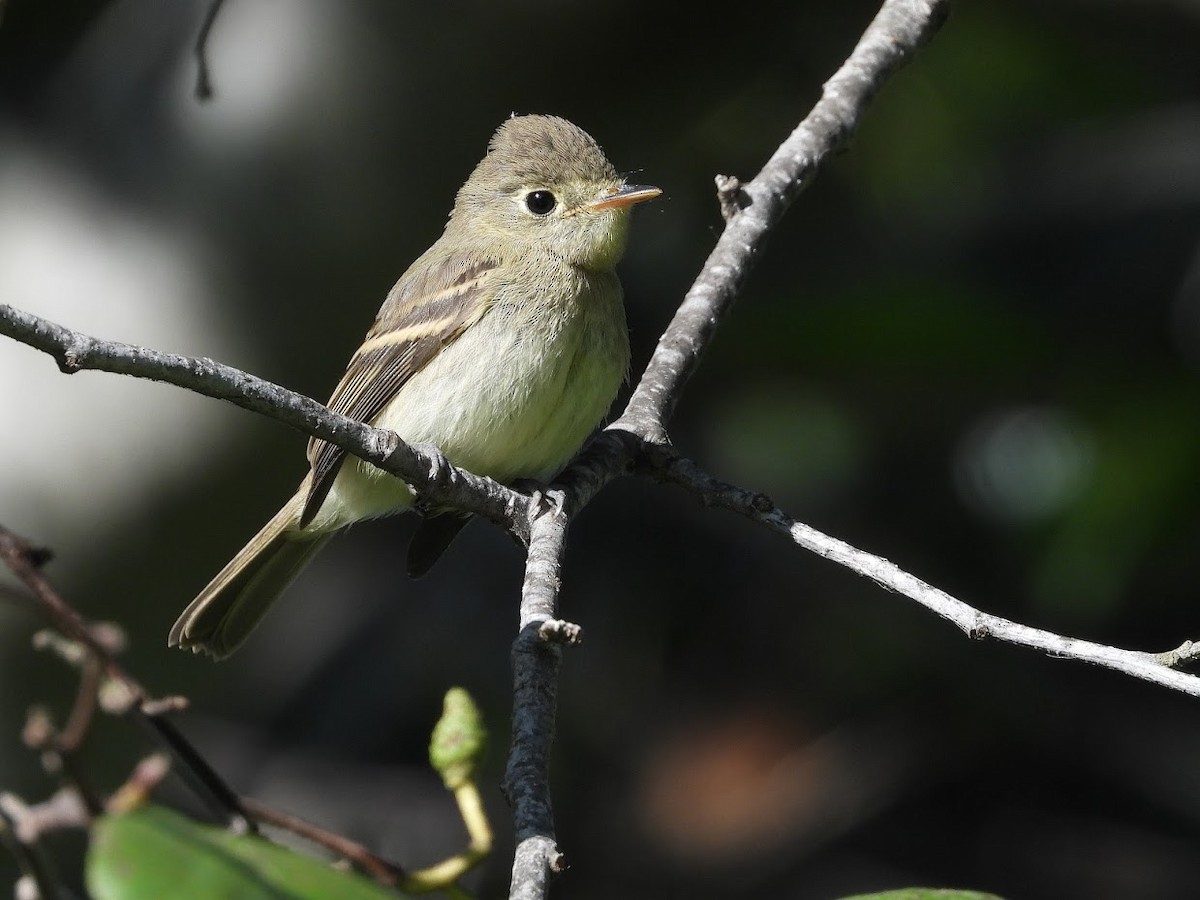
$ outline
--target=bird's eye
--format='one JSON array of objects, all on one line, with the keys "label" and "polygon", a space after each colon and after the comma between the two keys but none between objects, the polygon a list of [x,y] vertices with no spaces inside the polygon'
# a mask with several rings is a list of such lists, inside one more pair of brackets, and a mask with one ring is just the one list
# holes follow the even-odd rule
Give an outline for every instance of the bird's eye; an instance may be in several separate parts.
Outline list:
[{"label": "bird's eye", "polygon": [[556,198],[550,191],[542,190],[536,190],[531,192],[526,196],[525,201],[527,207],[532,214],[539,216],[544,216],[549,214],[554,209],[557,204]]}]

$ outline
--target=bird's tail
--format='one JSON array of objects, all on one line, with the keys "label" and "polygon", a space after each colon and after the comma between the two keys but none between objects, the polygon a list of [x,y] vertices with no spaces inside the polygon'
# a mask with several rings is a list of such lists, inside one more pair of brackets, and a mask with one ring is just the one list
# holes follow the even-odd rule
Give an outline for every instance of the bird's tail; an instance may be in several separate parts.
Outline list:
[{"label": "bird's tail", "polygon": [[248,636],[265,614],[269,607],[330,537],[329,533],[304,532],[297,529],[300,507],[299,494],[261,529],[259,533],[229,562],[183,612],[170,631],[168,644],[207,653],[219,659],[231,654]]}]

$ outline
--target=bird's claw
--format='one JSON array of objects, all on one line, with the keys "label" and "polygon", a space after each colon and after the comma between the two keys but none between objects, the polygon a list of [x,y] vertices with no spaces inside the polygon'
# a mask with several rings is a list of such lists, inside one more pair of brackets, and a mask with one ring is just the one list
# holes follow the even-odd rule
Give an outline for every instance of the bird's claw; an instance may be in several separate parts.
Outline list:
[{"label": "bird's claw", "polygon": [[559,489],[547,489],[535,491],[531,498],[541,513],[550,512],[557,516],[564,515],[566,499],[565,492]]},{"label": "bird's claw", "polygon": [[427,478],[432,483],[441,480],[451,465],[446,457],[436,445],[425,443],[412,445],[414,449],[419,451],[429,458],[429,464],[427,472]]},{"label": "bird's claw", "polygon": [[532,511],[532,519],[549,512],[555,515],[564,515],[566,496],[562,490],[550,488],[540,482],[530,479],[520,479],[512,483],[513,488],[529,495]]}]

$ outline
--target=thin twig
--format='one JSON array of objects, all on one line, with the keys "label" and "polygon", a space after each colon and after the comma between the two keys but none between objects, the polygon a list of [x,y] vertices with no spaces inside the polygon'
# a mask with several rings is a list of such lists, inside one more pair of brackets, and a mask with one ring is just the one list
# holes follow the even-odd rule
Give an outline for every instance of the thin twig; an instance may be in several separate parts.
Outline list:
[{"label": "thin twig", "polygon": [[766,496],[722,481],[704,472],[693,460],[665,455],[649,474],[682,487],[702,499],[705,504],[734,511],[792,540],[796,545],[869,578],[884,587],[917,602],[951,622],[973,639],[992,639],[1040,650],[1051,656],[1085,661],[1195,696],[1200,696],[1200,677],[1175,670],[1173,666],[1194,657],[1191,641],[1167,654],[1128,650],[1055,634],[983,612],[912,575],[885,559],[867,552],[791,518]]},{"label": "thin twig", "polygon": [[[44,770],[56,776],[75,791],[92,816],[102,814],[104,804],[101,795],[93,786],[78,758],[78,753],[89,730],[98,706],[98,696],[104,677],[104,665],[83,645],[67,638],[54,629],[45,629],[34,634],[33,644],[36,649],[49,649],[79,670],[79,681],[75,697],[64,726],[59,730],[48,711],[35,706],[28,711],[21,737],[26,746],[39,752]],[[21,594],[21,598],[30,603],[37,604],[33,594]],[[89,628],[90,632],[100,640],[97,628]]]},{"label": "thin twig", "polygon": [[218,816],[224,817],[232,828],[241,831],[253,831],[253,824],[242,811],[237,795],[165,716],[149,714],[146,707],[153,702],[145,690],[116,660],[102,641],[98,640],[88,622],[58,594],[37,564],[45,556],[40,550],[5,527],[0,526],[0,560],[30,589],[33,597],[60,631],[89,650],[101,664],[108,677],[122,686],[129,696],[127,711],[159,742],[166,745],[181,764],[179,771],[199,797],[204,799]]},{"label": "thin twig", "polygon": [[195,95],[198,101],[205,102],[212,98],[214,92],[212,87],[208,59],[208,43],[213,26],[225,0],[210,0],[200,27],[194,47],[194,52],[197,68]]},{"label": "thin twig", "polygon": [[95,689],[95,683],[89,685],[86,676],[81,682],[68,727],[78,730],[76,734],[59,733],[47,710],[35,706],[28,712],[22,735],[23,743],[32,750],[38,751],[44,770],[57,777],[60,782],[75,793],[90,815],[97,816],[103,812],[104,806],[102,795],[94,787],[78,756],[78,751],[95,707],[95,693],[90,702],[83,698],[83,692],[90,686]]},{"label": "thin twig", "polygon": [[[113,659],[108,644],[95,636],[94,630],[54,589],[32,561],[44,558],[44,553],[0,525],[0,558],[29,586],[31,594],[12,593],[16,596],[43,604],[58,629],[88,650],[81,663],[81,686],[66,727],[58,733],[47,719],[25,729],[30,741],[62,755],[65,761],[79,747],[92,719],[101,675],[105,674],[121,684],[128,695],[124,710],[151,728],[156,738],[170,749],[185,775],[202,796],[215,797],[214,810],[232,819],[229,826],[238,831],[255,830],[251,819],[286,829],[348,859],[385,886],[396,886],[407,876],[403,868],[376,855],[361,844],[289,814],[274,809],[254,799],[235,795],[185,737],[161,716],[148,714],[147,709],[161,704],[165,712],[179,707],[178,698],[167,698],[166,703],[149,699],[146,690]],[[133,806],[145,801],[145,779],[136,777],[113,798],[117,805]],[[152,767],[140,766],[139,771],[167,772],[157,756],[151,759]],[[42,809],[10,803],[5,812]],[[137,795],[138,800],[118,799],[129,792]],[[27,874],[39,879],[41,874],[32,868]],[[101,812],[99,805],[80,814]],[[28,814],[23,822],[41,822]],[[157,783],[162,774],[156,775],[147,783]],[[82,803],[83,797],[74,790],[73,795]],[[23,831],[13,828],[19,840]]]},{"label": "thin twig", "polygon": [[390,887],[400,884],[406,876],[405,870],[399,865],[379,857],[361,844],[343,836],[329,831],[302,818],[270,807],[252,798],[243,796],[240,800],[242,807],[258,821],[286,830],[329,850],[353,863],[380,883]]},{"label": "thin twig", "polygon": [[74,753],[80,748],[93,720],[97,705],[97,696],[100,689],[103,675],[103,664],[94,655],[89,655],[83,662],[76,699],[66,721],[57,737],[56,745],[59,751],[65,753]]},{"label": "thin twig", "polygon": [[659,439],[685,384],[723,318],[727,314],[766,237],[799,194],[809,185],[823,163],[847,145],[868,105],[885,81],[934,35],[949,11],[949,0],[888,0],[863,34],[849,58],[824,85],[822,98],[752,180],[739,186],[739,211],[737,215],[727,215],[727,226],[658,345],[618,424],[649,440]]}]

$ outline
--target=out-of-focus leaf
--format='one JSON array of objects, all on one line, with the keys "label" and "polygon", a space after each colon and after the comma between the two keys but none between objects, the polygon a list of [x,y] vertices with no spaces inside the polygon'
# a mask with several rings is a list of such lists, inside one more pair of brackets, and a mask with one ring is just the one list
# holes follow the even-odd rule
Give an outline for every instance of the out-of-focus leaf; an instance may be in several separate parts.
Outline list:
[{"label": "out-of-focus leaf", "polygon": [[713,469],[735,482],[751,484],[768,491],[779,502],[788,507],[834,496],[848,483],[860,476],[868,461],[868,446],[863,424],[855,419],[854,412],[834,396],[799,385],[783,385],[766,378],[746,381],[745,389],[722,397],[711,404],[706,436]]},{"label": "out-of-focus leaf", "polygon": [[1075,502],[1066,509],[1043,544],[1042,554],[1033,570],[1032,594],[1045,607],[1073,613],[1083,619],[1099,619],[1112,613],[1127,596],[1127,587],[1138,565],[1145,565],[1146,554],[1191,515],[1196,466],[1200,453],[1200,431],[1192,414],[1196,403],[1195,391],[1177,392],[1164,384],[1148,396],[1113,401],[1095,418],[1096,451],[1093,471]]},{"label": "out-of-focus leaf", "polygon": [[338,871],[324,862],[298,854],[257,836],[239,835],[211,826],[203,825],[164,807],[149,805],[127,813],[102,816],[94,825],[86,863],[86,879],[89,892],[97,900],[159,900],[163,898],[237,898],[243,900],[324,900],[331,897],[341,900],[395,900],[398,895],[356,874]]}]

